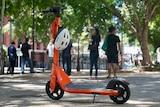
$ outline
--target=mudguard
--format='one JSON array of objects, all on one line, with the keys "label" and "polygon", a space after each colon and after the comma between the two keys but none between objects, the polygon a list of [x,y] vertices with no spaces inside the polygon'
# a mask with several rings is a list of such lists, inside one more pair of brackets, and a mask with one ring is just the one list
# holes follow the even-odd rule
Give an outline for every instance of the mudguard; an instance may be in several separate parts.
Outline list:
[{"label": "mudguard", "polygon": [[128,80],[127,80],[123,78],[114,78],[116,79],[112,79],[111,82],[110,80],[106,87],[106,89],[112,89],[114,85],[114,84],[118,82],[119,84],[119,82],[126,85],[130,85],[129,84]]}]

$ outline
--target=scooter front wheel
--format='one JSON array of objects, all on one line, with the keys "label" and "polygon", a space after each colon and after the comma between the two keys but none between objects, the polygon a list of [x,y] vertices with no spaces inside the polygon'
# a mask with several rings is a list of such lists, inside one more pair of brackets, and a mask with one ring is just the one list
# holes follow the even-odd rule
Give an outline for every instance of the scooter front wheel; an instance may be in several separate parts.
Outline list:
[{"label": "scooter front wheel", "polygon": [[49,80],[46,84],[46,92],[49,97],[54,100],[58,100],[62,98],[64,94],[64,92],[58,84],[56,84],[55,89],[53,92],[50,87],[50,82]]},{"label": "scooter front wheel", "polygon": [[125,84],[119,81],[118,81],[114,83],[113,83],[112,87],[113,85],[112,89],[117,90],[118,90],[119,94],[118,96],[110,96],[111,100],[112,100],[116,103],[119,104],[123,104],[124,103],[129,99],[130,95],[130,90],[128,86],[128,85]]}]

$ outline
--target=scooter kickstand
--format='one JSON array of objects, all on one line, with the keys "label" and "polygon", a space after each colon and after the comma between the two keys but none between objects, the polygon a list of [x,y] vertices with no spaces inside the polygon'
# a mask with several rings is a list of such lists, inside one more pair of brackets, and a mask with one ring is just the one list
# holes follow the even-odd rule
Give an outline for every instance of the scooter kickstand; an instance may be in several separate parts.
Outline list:
[{"label": "scooter kickstand", "polygon": [[93,104],[95,101],[96,93],[94,93],[93,100]]}]

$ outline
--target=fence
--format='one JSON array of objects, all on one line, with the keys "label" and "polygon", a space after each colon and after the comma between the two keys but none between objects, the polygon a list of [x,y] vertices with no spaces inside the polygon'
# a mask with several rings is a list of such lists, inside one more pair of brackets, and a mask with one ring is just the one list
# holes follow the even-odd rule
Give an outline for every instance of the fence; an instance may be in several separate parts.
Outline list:
[{"label": "fence", "polygon": [[[82,54],[84,53],[80,54],[79,63],[80,61],[80,68],[81,70],[85,69],[89,69],[90,68],[90,64],[89,55],[87,54]],[[98,63],[98,65],[99,69],[104,70],[106,70],[107,63],[105,62],[107,62],[106,59],[99,58]],[[78,64],[78,57],[76,54],[74,59],[72,59],[72,63],[71,66],[72,64],[72,69],[76,69]],[[60,61],[59,62],[62,67],[62,59],[60,56]]]},{"label": "fence", "polygon": [[[45,50],[40,50],[42,51],[38,50],[35,50],[34,55],[34,68],[46,68],[46,69],[48,68],[48,64],[46,52]],[[84,53],[80,54],[79,60],[80,64],[80,70],[87,69],[91,68],[90,67],[89,54],[82,54]],[[99,58],[98,63],[98,65],[99,69],[104,70],[106,69],[106,59],[103,59]],[[78,64],[77,65],[78,60],[77,60],[78,58],[77,57],[79,56],[75,55],[74,59],[72,61],[72,69],[76,69]],[[21,66],[21,55],[19,55],[18,58],[16,66],[19,67]],[[62,65],[62,58],[60,54],[60,58],[59,63],[61,67]],[[6,66],[10,65],[9,64],[7,60],[6,62]],[[18,49],[17,49],[18,53],[17,51],[18,55],[20,50]],[[26,64],[27,66],[29,65],[27,64]]]}]

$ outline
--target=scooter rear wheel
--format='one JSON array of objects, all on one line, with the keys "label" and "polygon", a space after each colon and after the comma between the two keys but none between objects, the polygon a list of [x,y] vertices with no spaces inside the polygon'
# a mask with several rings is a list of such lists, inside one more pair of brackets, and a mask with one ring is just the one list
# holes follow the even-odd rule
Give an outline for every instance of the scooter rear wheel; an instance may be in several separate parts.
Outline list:
[{"label": "scooter rear wheel", "polygon": [[46,84],[46,92],[49,97],[54,100],[58,100],[62,98],[64,94],[64,92],[58,84],[56,84],[55,89],[53,92],[50,87],[50,82],[49,80]]},{"label": "scooter rear wheel", "polygon": [[130,90],[128,86],[128,85],[125,84],[119,81],[118,81],[113,84],[113,88],[111,89],[118,90],[119,94],[118,96],[110,96],[111,100],[112,100],[116,103],[118,104],[122,104],[126,102],[130,97]]}]

